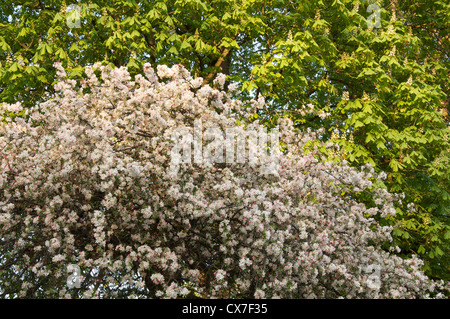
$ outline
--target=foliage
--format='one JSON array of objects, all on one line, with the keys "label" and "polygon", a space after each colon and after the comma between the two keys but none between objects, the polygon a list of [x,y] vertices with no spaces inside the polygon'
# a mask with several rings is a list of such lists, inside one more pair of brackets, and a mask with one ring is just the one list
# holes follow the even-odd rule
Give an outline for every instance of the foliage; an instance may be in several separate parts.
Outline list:
[{"label": "foliage", "polygon": [[[255,112],[254,117],[269,127],[274,127],[280,117],[289,116],[301,130],[325,128],[320,137],[324,141],[330,140],[340,145],[339,150],[327,150],[331,160],[346,160],[356,168],[368,162],[379,172],[384,171],[389,175],[384,184],[392,192],[406,192],[405,202],[415,202],[417,210],[412,214],[402,205],[395,216],[384,221],[396,227],[393,235],[405,254],[418,253],[425,260],[427,273],[438,278],[450,279],[450,229],[448,217],[450,212],[448,101],[449,95],[448,68],[450,5],[444,1],[432,0],[403,1],[295,0],[170,0],[166,1],[100,0],[78,3],[80,27],[69,28],[68,21],[78,12],[62,0],[8,0],[0,3],[0,100],[11,104],[19,100],[26,108],[54,93],[55,72],[51,65],[60,60],[72,78],[82,78],[84,66],[100,61],[128,67],[132,76],[141,72],[144,63],[184,65],[193,75],[203,77],[204,85],[209,84],[218,72],[225,73],[230,81],[239,83],[244,92],[240,97],[243,101],[262,95],[266,101],[265,107]],[[380,27],[368,28],[368,19],[374,12],[368,9],[371,3],[380,7]],[[312,104],[314,111],[305,117],[305,112]]]}]

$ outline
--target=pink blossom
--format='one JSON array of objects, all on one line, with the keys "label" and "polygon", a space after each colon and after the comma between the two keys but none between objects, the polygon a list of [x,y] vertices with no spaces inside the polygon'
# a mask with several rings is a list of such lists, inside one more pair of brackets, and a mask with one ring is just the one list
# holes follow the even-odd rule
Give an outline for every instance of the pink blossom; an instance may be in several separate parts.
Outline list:
[{"label": "pink blossom", "polygon": [[[280,117],[278,125],[284,150],[273,174],[261,174],[263,163],[184,163],[171,168],[171,150],[175,143],[172,137],[177,130],[193,128],[196,120],[202,120],[202,133],[210,128],[259,130],[265,128],[259,123],[250,121],[254,109],[264,107],[264,99],[245,102],[239,100],[239,92],[224,91],[225,76],[220,75],[213,86],[201,86],[202,79],[193,79],[182,66],[157,66],[157,72],[148,64],[144,64],[143,75],[132,78],[125,67],[113,69],[97,63],[92,67],[85,67],[87,77],[82,88],[67,78],[61,65],[55,65],[60,82],[55,85],[56,94],[31,111],[26,119],[8,114],[0,124],[0,227],[2,264],[12,265],[2,271],[0,292],[10,297],[25,296],[29,293],[36,297],[62,297],[76,293],[82,298],[115,297],[125,293],[127,297],[178,298],[195,292],[205,297],[216,297],[223,293],[234,298],[406,298],[444,296],[445,284],[426,277],[422,270],[423,262],[415,256],[405,259],[398,257],[395,242],[390,252],[383,247],[392,240],[392,227],[381,225],[377,220],[395,214],[401,197],[375,186],[386,174],[376,175],[372,167],[365,165],[356,169],[343,162],[339,163],[320,160],[320,147],[308,155],[304,150],[305,144],[316,139],[315,132],[302,132],[295,129],[292,120]],[[45,286],[45,282],[65,285],[64,275],[68,264],[76,264],[82,269],[95,269],[100,277],[84,276],[82,287],[77,293],[66,287]],[[356,196],[341,196],[343,192],[350,195],[364,190],[375,199],[374,208],[358,201]],[[20,105],[3,105],[1,110],[20,111]],[[315,109],[312,104],[301,109],[307,115]],[[258,146],[249,143],[244,146],[248,153]],[[24,284],[16,285],[18,273]],[[93,71],[102,74],[98,79]]]}]

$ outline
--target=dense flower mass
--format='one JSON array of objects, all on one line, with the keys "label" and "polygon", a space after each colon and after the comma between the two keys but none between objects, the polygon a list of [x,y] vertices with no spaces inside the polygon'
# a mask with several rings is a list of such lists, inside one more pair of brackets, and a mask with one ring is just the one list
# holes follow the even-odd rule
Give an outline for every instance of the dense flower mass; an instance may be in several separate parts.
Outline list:
[{"label": "dense flower mass", "polygon": [[[62,66],[56,65],[60,80],[55,87],[57,93],[45,102],[25,111],[24,117],[15,117],[12,112],[21,111],[21,104],[3,105],[0,113],[6,117],[0,128],[0,296],[5,297],[107,298],[120,297],[178,298],[182,297],[225,298],[401,298],[438,296],[443,285],[426,278],[420,269],[423,262],[415,257],[404,260],[388,249],[392,229],[379,223],[380,218],[394,214],[398,197],[376,186],[379,177],[369,165],[356,170],[343,163],[322,160],[318,151],[304,152],[304,146],[314,139],[314,133],[302,133],[295,130],[290,119],[279,120],[280,140],[284,143],[277,170],[270,174],[261,173],[261,161],[230,163],[192,162],[173,165],[170,155],[174,145],[173,133],[182,128],[192,129],[196,120],[202,120],[202,130],[217,128],[224,133],[229,128],[261,129],[258,122],[245,120],[265,102],[258,100],[246,105],[233,97],[234,92],[224,91],[224,76],[219,76],[213,84],[202,86],[202,79],[194,78],[181,66],[157,66],[156,73],[148,63],[144,67],[144,76],[138,75],[133,81],[125,68],[112,69],[97,64],[86,68],[86,81],[68,80]],[[361,192],[372,196],[375,204],[369,208],[356,199]],[[82,271],[78,279],[68,270],[69,265],[76,265]],[[68,285],[68,276],[79,281],[77,285]]]}]

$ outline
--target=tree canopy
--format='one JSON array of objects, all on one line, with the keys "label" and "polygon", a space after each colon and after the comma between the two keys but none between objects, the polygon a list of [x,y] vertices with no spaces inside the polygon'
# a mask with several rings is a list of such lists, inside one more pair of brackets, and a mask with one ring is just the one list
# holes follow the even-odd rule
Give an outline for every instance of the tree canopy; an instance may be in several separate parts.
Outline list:
[{"label": "tree canopy", "polygon": [[[301,131],[324,129],[319,137],[323,141],[334,141],[340,148],[323,150],[335,161],[345,160],[356,167],[369,163],[379,172],[387,172],[385,186],[391,192],[405,192],[405,205],[397,206],[397,214],[379,221],[394,226],[393,236],[404,254],[418,253],[425,261],[427,274],[448,280],[450,231],[448,217],[450,208],[449,181],[449,85],[448,81],[450,4],[444,1],[352,1],[224,0],[114,1],[92,1],[71,4],[67,1],[48,0],[32,1],[3,1],[0,5],[0,100],[7,103],[21,102],[28,108],[53,94],[56,77],[53,62],[60,61],[72,79],[82,79],[85,66],[101,60],[117,66],[127,66],[132,76],[140,73],[145,62],[155,65],[183,65],[196,77],[203,77],[203,85],[209,84],[219,72],[227,75],[227,83],[236,82],[244,92],[240,97],[244,101],[261,96],[266,100],[264,108],[256,110],[253,117],[270,128],[275,126],[279,118],[289,117]],[[368,205],[374,200],[362,193],[356,196]],[[415,202],[416,212],[407,211],[407,202]]]},{"label": "tree canopy", "polygon": [[[392,226],[380,225],[378,220],[395,214],[402,195],[388,193],[381,183],[387,174],[378,175],[369,163],[356,170],[343,162],[328,161],[316,144],[313,154],[305,152],[304,145],[315,139],[316,134],[296,131],[291,120],[286,117],[278,121],[279,141],[271,137],[270,155],[264,146],[268,139],[257,133],[265,128],[257,121],[245,121],[265,102],[261,99],[245,105],[222,88],[226,79],[221,75],[209,85],[201,86],[203,78],[193,79],[183,67],[158,66],[156,74],[149,64],[144,65],[145,77],[138,74],[133,82],[125,67],[110,69],[99,64],[86,68],[87,80],[83,84],[65,78],[66,74],[60,64],[55,64],[60,82],[55,85],[56,95],[33,109],[25,109],[27,120],[17,117],[0,126],[0,147],[6,154],[1,160],[0,188],[2,192],[0,223],[0,296],[27,298],[111,298],[118,297],[177,298],[181,297],[222,298],[410,298],[445,297],[444,281],[434,281],[424,275],[421,260],[416,256],[404,259],[395,254],[400,248],[391,241]],[[176,160],[177,146],[193,147],[188,132],[201,135],[202,159],[194,162]],[[238,127],[245,136],[243,153],[233,139],[218,137]],[[22,104],[3,104],[6,112],[19,112]],[[372,206],[358,200],[360,192],[375,199]],[[217,156],[221,149],[227,151],[227,161],[220,161]],[[71,268],[80,270],[74,277],[66,275]],[[203,124],[196,133],[191,131],[199,120]],[[277,151],[281,140],[284,145],[282,153]],[[209,144],[212,130],[218,132]],[[410,204],[407,211],[414,213],[414,205]],[[255,145],[254,136],[264,141]],[[243,154],[244,161],[233,160]]]}]

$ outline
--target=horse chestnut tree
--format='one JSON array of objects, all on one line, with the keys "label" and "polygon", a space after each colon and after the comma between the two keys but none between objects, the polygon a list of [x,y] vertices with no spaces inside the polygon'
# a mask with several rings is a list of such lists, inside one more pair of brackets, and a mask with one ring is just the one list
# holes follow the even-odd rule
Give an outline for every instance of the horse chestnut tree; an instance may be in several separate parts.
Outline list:
[{"label": "horse chestnut tree", "polygon": [[[132,79],[125,67],[112,69],[98,63],[86,68],[86,79],[82,81],[69,80],[60,64],[55,64],[60,81],[54,86],[57,93],[29,110],[19,104],[2,104],[0,112],[4,117],[0,127],[0,296],[7,298],[184,298],[407,298],[443,296],[444,284],[427,278],[421,270],[422,262],[416,257],[403,259],[396,255],[391,236],[392,228],[381,224],[383,218],[393,214],[402,197],[387,192],[380,184],[384,174],[377,175],[368,164],[357,170],[342,162],[325,161],[317,148],[307,152],[305,146],[315,140],[315,132],[298,132],[289,119],[279,119],[280,149],[276,169],[269,173],[261,169],[266,163],[260,160],[233,162],[194,161],[174,162],[171,156],[178,140],[173,136],[182,129],[191,133],[196,121],[201,121],[200,135],[213,128],[221,132],[238,127],[244,132],[261,130],[261,124],[248,118],[257,108],[264,107],[264,100],[255,100],[245,105],[238,98],[232,84],[224,91],[224,76],[220,74],[212,84],[202,86],[202,78],[194,78],[181,66],[158,66],[156,71],[147,63],[142,74]],[[374,198],[371,208],[358,201],[358,196],[363,193]],[[234,144],[227,140],[223,146],[228,151]],[[249,153],[256,145],[249,143],[244,146]],[[206,150],[208,144],[206,140],[200,142]],[[254,152],[258,158],[265,152]],[[80,273],[69,272],[76,267]]]}]

